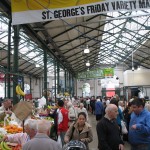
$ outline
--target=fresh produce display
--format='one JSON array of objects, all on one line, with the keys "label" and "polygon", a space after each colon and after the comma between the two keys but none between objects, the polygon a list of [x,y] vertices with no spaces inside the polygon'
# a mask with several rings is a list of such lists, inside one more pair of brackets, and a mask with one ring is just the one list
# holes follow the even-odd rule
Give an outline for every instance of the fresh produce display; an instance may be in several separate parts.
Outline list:
[{"label": "fresh produce display", "polygon": [[23,131],[22,127],[18,127],[17,125],[8,125],[4,127],[6,129],[7,133],[19,133]]},{"label": "fresh produce display", "polygon": [[56,106],[47,105],[47,108],[50,109],[56,109],[58,107]]},{"label": "fresh produce display", "polygon": [[51,121],[54,121],[54,119],[50,117],[45,117],[44,119]]},{"label": "fresh produce display", "polygon": [[64,96],[69,96],[70,95],[67,91],[66,93],[65,91]]},{"label": "fresh produce display", "polygon": [[2,134],[2,136],[8,133],[6,131],[4,128],[0,128],[0,137]]},{"label": "fresh produce display", "polygon": [[21,150],[22,149],[21,145],[15,143],[11,143],[2,141],[0,144],[0,150]]},{"label": "fresh produce display", "polygon": [[4,121],[0,121],[0,127],[3,127],[4,125]]},{"label": "fresh produce display", "polygon": [[3,140],[0,144],[0,146],[1,150],[12,150],[12,148],[8,146],[9,145],[5,142]]},{"label": "fresh produce display", "polygon": [[0,142],[2,140],[4,135],[2,134],[0,134]]},{"label": "fresh produce display", "polygon": [[25,94],[22,90],[20,86],[21,85],[17,85],[16,87],[16,91],[17,95],[25,96]]},{"label": "fresh produce display", "polygon": [[22,146],[18,144],[18,145],[12,148],[12,150],[21,150],[22,148]]}]

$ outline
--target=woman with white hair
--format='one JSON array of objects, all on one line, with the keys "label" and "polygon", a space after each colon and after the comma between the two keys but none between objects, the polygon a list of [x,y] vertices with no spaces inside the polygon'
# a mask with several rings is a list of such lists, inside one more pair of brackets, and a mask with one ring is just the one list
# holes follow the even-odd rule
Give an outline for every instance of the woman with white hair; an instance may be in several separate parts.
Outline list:
[{"label": "woman with white hair", "polygon": [[76,121],[77,117],[77,110],[76,109],[71,102],[68,102],[67,104],[67,108],[69,112],[68,114],[69,122],[69,127],[71,123],[75,121]]},{"label": "woman with white hair", "polygon": [[84,104],[83,103],[80,103],[79,107],[80,106],[77,111],[78,115],[80,112],[84,112],[86,115],[86,119],[88,122],[88,113],[86,109],[85,107],[84,109]]}]

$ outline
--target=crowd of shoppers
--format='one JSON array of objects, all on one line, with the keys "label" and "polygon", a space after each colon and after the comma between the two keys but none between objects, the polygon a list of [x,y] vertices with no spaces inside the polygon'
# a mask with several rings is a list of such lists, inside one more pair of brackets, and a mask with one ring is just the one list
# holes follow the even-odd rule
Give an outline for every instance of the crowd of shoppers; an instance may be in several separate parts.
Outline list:
[{"label": "crowd of shoppers", "polygon": [[[111,99],[98,97],[92,97],[90,100],[89,98],[83,99],[83,98],[76,100],[72,101],[69,99],[58,100],[54,111],[50,114],[50,109],[47,108],[47,115],[54,118],[54,124],[50,124],[49,121],[44,120],[36,121],[38,120],[27,119],[24,125],[25,133],[20,133],[7,135],[2,139],[5,141],[15,142],[22,145],[24,150],[29,150],[34,149],[38,150],[43,149],[52,150],[56,150],[62,149],[62,147],[72,140],[77,140],[84,143],[86,146],[87,150],[89,150],[89,143],[93,141],[93,137],[92,128],[89,122],[89,114],[94,116],[97,122],[96,129],[98,140],[97,146],[99,150],[124,150],[124,140],[128,141],[131,145],[131,150],[150,150],[150,113],[145,105],[144,99],[137,98],[131,99],[125,108],[124,102],[119,100],[118,97],[112,97]],[[0,108],[0,113],[5,113],[11,114],[11,109],[12,105],[10,99],[5,99]],[[122,135],[122,127],[121,122],[122,120],[126,122],[126,126],[129,134]],[[61,144],[56,142],[59,136],[61,139]],[[55,133],[55,137],[53,139],[52,133]]]}]

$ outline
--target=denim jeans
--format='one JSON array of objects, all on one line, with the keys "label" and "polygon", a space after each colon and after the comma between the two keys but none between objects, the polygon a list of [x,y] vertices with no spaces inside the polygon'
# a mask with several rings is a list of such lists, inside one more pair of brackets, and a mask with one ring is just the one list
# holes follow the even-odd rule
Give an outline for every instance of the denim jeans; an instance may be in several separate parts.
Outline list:
[{"label": "denim jeans", "polygon": [[64,139],[66,132],[60,132],[61,141],[62,143],[62,147],[63,147],[65,143],[64,144]]}]

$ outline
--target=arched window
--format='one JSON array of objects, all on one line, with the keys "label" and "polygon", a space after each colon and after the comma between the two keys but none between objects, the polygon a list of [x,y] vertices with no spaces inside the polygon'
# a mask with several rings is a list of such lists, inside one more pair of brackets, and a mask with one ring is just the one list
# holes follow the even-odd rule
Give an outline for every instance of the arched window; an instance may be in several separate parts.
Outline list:
[{"label": "arched window", "polygon": [[84,83],[82,87],[82,89],[83,97],[90,96],[90,84],[88,83]]}]

